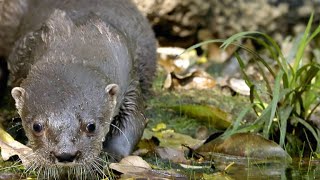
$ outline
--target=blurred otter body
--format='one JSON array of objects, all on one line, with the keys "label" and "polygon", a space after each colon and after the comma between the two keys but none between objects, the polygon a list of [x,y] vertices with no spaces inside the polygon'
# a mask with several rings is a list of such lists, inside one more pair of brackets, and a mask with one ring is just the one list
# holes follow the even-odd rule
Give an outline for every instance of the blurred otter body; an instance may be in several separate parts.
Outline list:
[{"label": "blurred otter body", "polygon": [[130,154],[142,135],[146,122],[144,115],[143,94],[150,88],[155,69],[155,51],[156,45],[154,35],[146,20],[129,0],[63,0],[59,1],[51,0],[6,0],[1,4],[4,11],[0,13],[0,55],[7,59],[11,77],[10,81],[15,87],[12,91],[12,95],[15,100],[17,109],[22,119],[24,129],[28,138],[30,146],[34,151],[30,158],[30,165],[35,168],[58,168],[50,171],[55,176],[62,173],[59,169],[77,168],[91,172],[101,166],[99,155],[102,150],[106,151],[110,156],[119,159]]}]

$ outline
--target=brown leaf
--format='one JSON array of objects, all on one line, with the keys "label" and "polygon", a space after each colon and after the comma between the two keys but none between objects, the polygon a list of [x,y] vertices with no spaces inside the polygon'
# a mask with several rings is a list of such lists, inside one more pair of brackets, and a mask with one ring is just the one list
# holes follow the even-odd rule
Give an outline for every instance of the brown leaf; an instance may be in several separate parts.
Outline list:
[{"label": "brown leaf", "polygon": [[118,163],[111,163],[109,166],[109,168],[126,175],[132,177],[147,177],[149,172],[149,169],[143,167],[139,167],[131,165],[129,165]]},{"label": "brown leaf", "polygon": [[21,160],[23,164],[27,164],[29,161],[27,158],[30,153],[32,153],[32,150],[28,147],[13,139],[10,134],[8,134],[1,126],[0,128],[0,141],[1,155],[3,160],[8,160],[11,156],[18,155]]},{"label": "brown leaf", "polygon": [[129,156],[124,158],[118,163],[112,163],[109,165],[109,169],[110,168],[124,174],[131,175],[139,176],[147,174],[150,169],[151,169],[150,165],[141,158],[142,157],[136,156]]},{"label": "brown leaf", "polygon": [[196,139],[203,140],[204,140],[208,137],[208,133],[209,133],[208,127],[204,126],[201,126],[197,127],[196,133],[195,135]]},{"label": "brown leaf", "polygon": [[202,144],[203,141],[195,139],[187,135],[176,133],[172,130],[167,130],[163,131],[154,133],[154,136],[158,138],[160,141],[160,146],[164,147],[168,147],[179,150],[183,149],[185,148],[181,145],[186,145],[190,147],[194,147],[198,145],[198,144]]},{"label": "brown leaf", "polygon": [[135,156],[130,156],[125,158],[118,163],[112,163],[109,165],[109,169],[110,168],[117,171],[121,173],[123,173],[122,177],[130,178],[145,178],[154,179],[158,178],[167,179],[186,179],[186,177],[185,176],[174,172],[166,171],[155,170],[151,169],[151,168],[148,163],[144,161],[141,157]]},{"label": "brown leaf", "polygon": [[197,149],[196,151],[202,154],[207,154],[209,159],[215,153],[223,154],[227,156],[230,155],[230,159],[235,157],[231,156],[244,157],[260,161],[287,163],[289,163],[293,160],[291,158],[279,145],[272,141],[266,139],[260,135],[251,133],[238,133],[224,139],[222,138],[218,138],[205,144]]},{"label": "brown leaf", "polygon": [[182,72],[183,70],[175,65],[174,62],[175,61],[168,60],[164,60],[160,59],[158,62],[158,63],[166,72],[170,74],[172,72]]},{"label": "brown leaf", "polygon": [[187,163],[187,159],[185,157],[184,151],[180,150],[177,150],[172,148],[166,147],[158,147],[157,149],[156,147],[156,152],[160,157],[162,159],[169,160],[176,163]]},{"label": "brown leaf", "polygon": [[231,78],[229,81],[230,87],[231,89],[240,94],[243,95],[249,96],[250,94],[250,89],[243,79],[239,79]]},{"label": "brown leaf", "polygon": [[175,47],[161,47],[157,49],[157,52],[159,56],[158,64],[169,73],[173,72],[178,73],[185,71],[188,67],[196,62],[199,57],[197,55],[196,50],[185,51],[186,49]]},{"label": "brown leaf", "polygon": [[188,72],[186,72],[183,74],[178,74],[173,72],[167,75],[167,77],[164,84],[164,88],[169,89],[173,89],[178,90],[182,89],[186,90],[193,89],[210,89],[214,87],[215,87],[216,83],[214,79],[207,73],[205,71],[199,70],[192,70]]},{"label": "brown leaf", "polygon": [[138,156],[128,156],[124,158],[119,162],[121,164],[134,166],[139,167],[145,168],[147,169],[151,169],[150,165],[140,157]]}]

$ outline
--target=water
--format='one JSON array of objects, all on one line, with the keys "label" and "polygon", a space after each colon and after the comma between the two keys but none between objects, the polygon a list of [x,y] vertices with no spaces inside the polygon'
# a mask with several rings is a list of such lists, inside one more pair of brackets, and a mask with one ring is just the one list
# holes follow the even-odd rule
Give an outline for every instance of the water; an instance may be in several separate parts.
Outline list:
[{"label": "water", "polygon": [[251,166],[243,165],[235,165],[227,170],[226,169],[226,174],[230,177],[236,179],[248,179],[253,180],[257,179],[261,180],[268,179],[320,179],[320,159],[316,160],[302,159],[303,160],[298,159],[294,159],[292,164],[287,165],[283,164],[279,164],[249,165]]}]

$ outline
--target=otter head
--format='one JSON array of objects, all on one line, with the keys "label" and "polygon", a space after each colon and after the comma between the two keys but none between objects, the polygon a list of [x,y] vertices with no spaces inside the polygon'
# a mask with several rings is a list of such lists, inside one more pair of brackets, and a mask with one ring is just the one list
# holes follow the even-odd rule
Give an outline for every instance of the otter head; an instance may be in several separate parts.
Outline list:
[{"label": "otter head", "polygon": [[[61,174],[61,167],[85,170],[92,172],[92,169],[101,168],[101,161],[99,157],[105,137],[108,132],[115,110],[117,102],[117,97],[119,93],[119,87],[115,84],[108,84],[102,91],[91,89],[74,89],[78,86],[71,87],[64,84],[59,85],[63,87],[47,87],[49,83],[45,84],[39,82],[43,87],[37,85],[38,89],[31,87],[26,88],[18,87],[12,88],[12,97],[14,98],[16,107],[21,118],[24,129],[28,138],[29,146],[33,149],[33,153],[29,158],[31,167],[37,168],[46,167],[43,169],[56,169],[57,174]],[[88,84],[90,88],[90,82],[81,81]]]},{"label": "otter head", "polygon": [[[109,129],[116,104],[116,98],[119,92],[119,87],[115,84],[108,84],[104,90],[104,100],[93,102],[97,98],[86,99],[84,92],[79,93],[79,96],[59,88],[57,91],[53,90],[39,94],[36,92],[29,92],[21,87],[16,87],[12,89],[12,96],[14,99],[17,110],[22,119],[23,125],[30,144],[34,151],[39,153],[45,161],[49,160],[51,164],[71,165],[84,162],[78,162],[98,156],[102,148],[102,144]],[[83,99],[79,97],[84,95]]]}]

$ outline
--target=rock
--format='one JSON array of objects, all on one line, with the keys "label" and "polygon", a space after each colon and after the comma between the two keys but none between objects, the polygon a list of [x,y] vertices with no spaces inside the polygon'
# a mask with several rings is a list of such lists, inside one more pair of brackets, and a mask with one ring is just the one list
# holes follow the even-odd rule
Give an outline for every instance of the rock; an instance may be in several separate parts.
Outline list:
[{"label": "rock", "polygon": [[153,27],[160,41],[160,44],[164,44],[168,43],[167,38],[171,38],[179,39],[183,38],[184,43],[188,38],[191,38],[191,43],[195,42],[197,31],[200,27],[205,26],[207,22],[205,17],[207,16],[210,8],[210,1],[206,0],[148,0],[133,0],[137,5],[140,10],[145,14],[153,25]]},{"label": "rock", "polygon": [[316,14],[320,14],[320,1],[304,0],[215,0],[133,0],[141,11],[146,15],[152,24],[161,46],[173,46],[188,47],[197,43],[208,39],[225,39],[238,32],[252,30],[265,32],[281,41],[283,40],[283,36],[293,34],[300,33],[304,28],[295,28],[296,24],[306,24],[312,10]]}]

